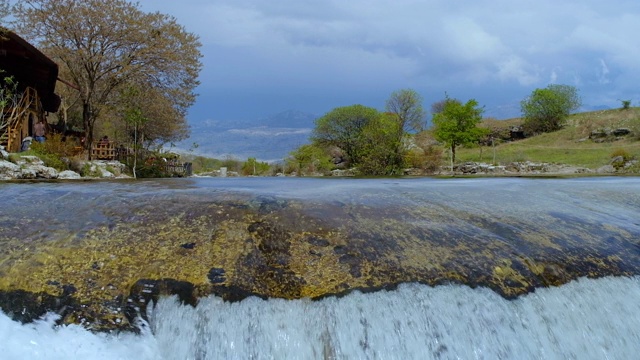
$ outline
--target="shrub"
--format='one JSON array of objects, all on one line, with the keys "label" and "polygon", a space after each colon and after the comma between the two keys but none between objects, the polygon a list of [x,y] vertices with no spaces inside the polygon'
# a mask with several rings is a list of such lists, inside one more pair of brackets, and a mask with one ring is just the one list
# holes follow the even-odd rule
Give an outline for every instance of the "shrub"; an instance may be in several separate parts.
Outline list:
[{"label": "shrub", "polygon": [[77,145],[72,142],[67,142],[65,137],[59,134],[52,134],[47,136],[45,143],[32,142],[31,149],[41,154],[51,154],[56,155],[59,157],[68,157],[73,156],[76,152],[75,146]]},{"label": "shrub", "polygon": [[45,166],[51,167],[59,171],[69,170],[68,162],[59,155],[55,153],[48,152],[44,145],[40,143],[35,142],[31,144],[31,148],[29,151],[20,153],[18,156],[27,155],[32,155],[36,156],[41,160],[42,160]]},{"label": "shrub", "polygon": [[89,163],[84,163],[82,167],[78,172],[83,177],[94,177],[98,178],[102,176],[102,173],[98,167]]},{"label": "shrub", "polygon": [[438,171],[443,162],[443,149],[438,146],[431,145],[424,149],[425,157],[424,170],[428,173],[434,173]]},{"label": "shrub", "polygon": [[631,102],[631,100],[621,100],[622,110],[626,110],[630,108]]},{"label": "shrub", "polygon": [[617,157],[621,157],[623,158],[623,162],[625,162],[629,161],[633,159],[633,156],[629,154],[629,153],[627,150],[623,149],[617,149],[611,154],[611,158],[613,159]]}]

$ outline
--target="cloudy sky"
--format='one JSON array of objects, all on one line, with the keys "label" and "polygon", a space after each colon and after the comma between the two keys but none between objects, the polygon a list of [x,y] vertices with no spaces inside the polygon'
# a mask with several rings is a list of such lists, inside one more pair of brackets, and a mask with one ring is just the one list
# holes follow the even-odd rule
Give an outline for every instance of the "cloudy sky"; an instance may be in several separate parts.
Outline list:
[{"label": "cloudy sky", "polygon": [[553,83],[574,85],[578,88],[586,107],[620,106],[620,99],[631,99],[633,106],[640,106],[640,1],[636,0],[460,0],[456,1],[434,0],[272,0],[143,0],[139,2],[145,11],[158,11],[175,16],[186,29],[200,36],[204,56],[199,99],[189,114],[190,122],[252,120],[290,109],[321,115],[338,106],[361,104],[382,109],[390,93],[398,89],[413,88],[423,96],[425,108],[445,95],[465,101],[473,97],[486,107],[486,114],[502,118],[519,115],[519,102],[534,89]]}]

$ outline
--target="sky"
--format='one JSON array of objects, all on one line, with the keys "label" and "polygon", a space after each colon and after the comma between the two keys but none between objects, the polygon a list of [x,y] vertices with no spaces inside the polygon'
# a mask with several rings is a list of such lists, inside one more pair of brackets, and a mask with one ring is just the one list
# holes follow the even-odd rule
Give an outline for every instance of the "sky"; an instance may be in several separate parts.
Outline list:
[{"label": "sky", "polygon": [[504,118],[520,116],[519,103],[535,89],[554,83],[572,85],[579,89],[585,109],[620,106],[622,100],[632,100],[632,106],[640,106],[640,0],[457,0],[348,0],[140,0],[140,7],[146,11],[158,11],[175,16],[187,31],[197,34],[202,42],[203,63],[197,100],[187,117],[192,124],[208,121],[227,122],[254,120],[292,109],[322,115],[336,107],[359,104],[383,110],[386,100],[393,91],[410,88],[422,95],[426,109],[446,95],[464,101],[474,98],[485,107],[485,116]]}]

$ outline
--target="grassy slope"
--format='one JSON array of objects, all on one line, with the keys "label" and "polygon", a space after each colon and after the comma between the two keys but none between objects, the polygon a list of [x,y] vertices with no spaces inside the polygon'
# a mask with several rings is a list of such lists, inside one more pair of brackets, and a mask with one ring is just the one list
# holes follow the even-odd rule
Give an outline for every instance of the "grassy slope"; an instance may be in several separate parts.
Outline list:
[{"label": "grassy slope", "polygon": [[[636,107],[625,110],[616,109],[575,114],[570,116],[565,127],[557,132],[543,134],[522,140],[500,144],[495,146],[495,157],[496,163],[507,163],[515,161],[530,161],[537,162],[558,163],[595,168],[608,164],[614,151],[622,149],[635,158],[640,160],[640,108]],[[596,143],[588,139],[582,141],[578,140],[588,138],[591,131],[604,128],[614,129],[625,127],[634,131],[634,135],[629,136],[622,140],[600,143]],[[457,162],[478,161],[491,163],[493,159],[493,149],[489,147],[477,147],[472,149],[464,148],[457,149]],[[520,119],[505,120],[505,126],[520,123]]]}]

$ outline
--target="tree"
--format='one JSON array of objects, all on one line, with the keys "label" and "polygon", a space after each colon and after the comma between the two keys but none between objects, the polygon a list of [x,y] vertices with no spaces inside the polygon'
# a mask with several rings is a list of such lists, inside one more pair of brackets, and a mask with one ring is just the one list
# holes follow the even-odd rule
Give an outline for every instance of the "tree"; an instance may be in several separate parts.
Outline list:
[{"label": "tree", "polygon": [[258,162],[256,158],[250,157],[243,165],[241,170],[243,175],[254,175],[252,176],[260,175],[264,175],[268,173],[270,169],[270,165],[266,162]]},{"label": "tree", "polygon": [[392,93],[386,104],[386,111],[393,114],[401,132],[408,132],[413,131],[418,132],[422,130],[424,126],[425,113],[422,104],[422,98],[417,92],[411,89],[403,89]]},{"label": "tree", "polygon": [[403,89],[392,93],[386,103],[386,111],[392,116],[391,118],[396,122],[395,139],[388,142],[393,144],[393,148],[387,150],[393,152],[393,159],[403,159],[407,149],[404,146],[403,140],[406,134],[412,132],[419,132],[423,130],[425,122],[425,112],[422,105],[422,98],[417,92],[411,89]]},{"label": "tree", "polygon": [[360,159],[360,152],[362,130],[366,127],[368,123],[379,117],[379,112],[375,109],[359,105],[348,106],[336,108],[315,121],[316,126],[312,134],[312,141],[321,147],[336,146],[340,148],[345,152],[348,162],[352,164],[357,164]]},{"label": "tree", "polygon": [[176,18],[160,13],[143,13],[138,4],[122,0],[23,0],[16,8],[17,27],[20,32],[33,41],[37,41],[41,49],[68,72],[71,82],[78,86],[82,112],[83,123],[88,145],[92,142],[94,135],[94,126],[106,104],[111,106],[119,97],[113,96],[120,89],[134,83],[150,88],[159,93],[182,117],[195,100],[194,90],[198,83],[197,77],[201,68],[198,36],[188,32],[176,22]]},{"label": "tree", "polygon": [[446,98],[445,100],[441,100],[433,103],[431,106],[431,113],[435,115],[436,114],[442,112],[446,103]]},{"label": "tree", "polygon": [[136,171],[139,148],[138,141],[138,129],[145,124],[148,120],[144,115],[139,105],[140,91],[136,87],[131,87],[126,89],[121,96],[125,99],[123,113],[122,117],[127,124],[134,127],[133,136],[134,158],[132,169],[134,178],[137,178]]},{"label": "tree", "polygon": [[524,119],[524,130],[528,133],[534,134],[559,130],[564,124],[567,117],[581,105],[581,100],[575,87],[567,85],[560,85],[552,84],[543,89],[537,89],[533,91],[531,95],[521,101],[521,108]]},{"label": "tree", "polygon": [[289,167],[298,170],[300,174],[313,174],[319,172],[326,172],[330,171],[333,165],[331,161],[331,157],[328,155],[326,150],[321,147],[311,144],[305,144],[290,153],[289,163]]},{"label": "tree", "polygon": [[[162,148],[165,144],[182,140],[188,138],[189,127],[185,117],[180,114],[171,104],[169,100],[165,98],[165,95],[153,88],[148,87],[143,91],[137,84],[132,84],[119,93],[120,98],[114,109],[117,114],[125,113],[133,106],[139,110],[146,120],[142,123],[138,124],[139,142],[136,142],[146,149],[154,148]],[[112,126],[126,140],[130,140],[131,130],[131,123],[125,118],[120,115],[120,119],[114,119]]]},{"label": "tree", "polygon": [[[0,20],[2,20],[7,16],[9,15],[11,6],[8,0],[0,0]],[[0,24],[0,35],[5,29]]]},{"label": "tree", "polygon": [[404,167],[404,152],[398,152],[402,147],[402,138],[398,136],[398,125],[396,116],[388,113],[382,114],[372,121],[363,129],[361,145],[361,157],[358,167],[359,173],[363,175],[401,175]]},{"label": "tree", "polygon": [[434,135],[437,140],[445,143],[451,150],[451,155],[452,165],[455,161],[455,150],[457,146],[471,144],[478,141],[484,134],[486,130],[477,126],[482,120],[483,109],[479,107],[477,101],[472,99],[463,105],[459,100],[447,98],[442,112],[435,114],[433,120],[435,126]]}]

